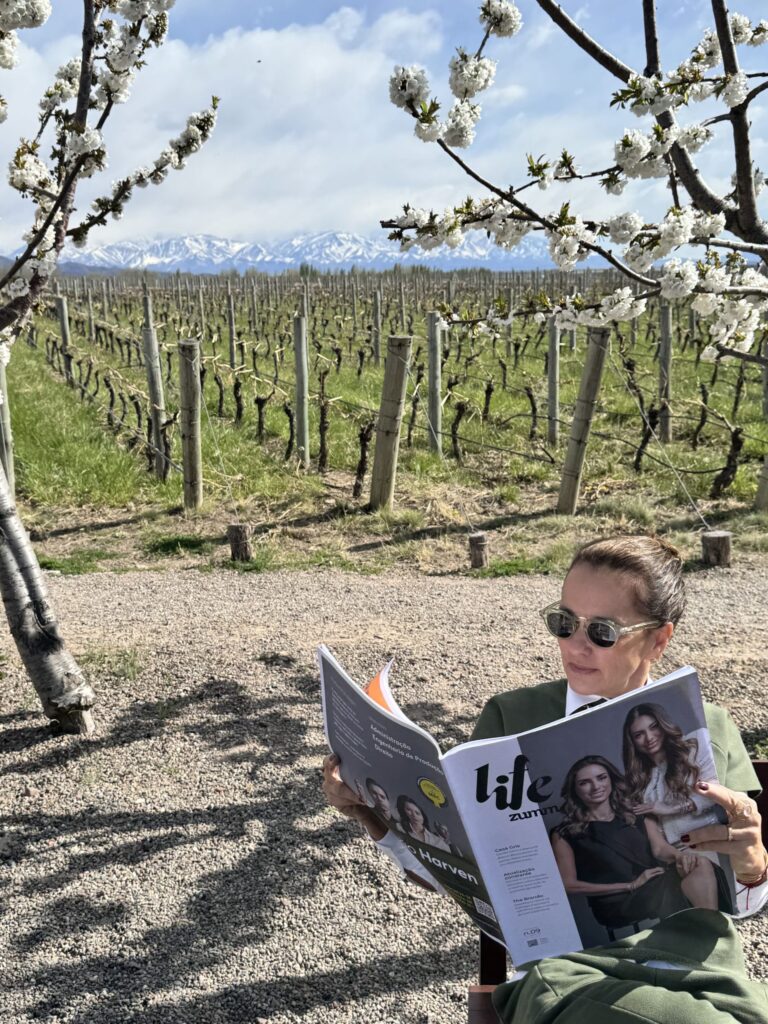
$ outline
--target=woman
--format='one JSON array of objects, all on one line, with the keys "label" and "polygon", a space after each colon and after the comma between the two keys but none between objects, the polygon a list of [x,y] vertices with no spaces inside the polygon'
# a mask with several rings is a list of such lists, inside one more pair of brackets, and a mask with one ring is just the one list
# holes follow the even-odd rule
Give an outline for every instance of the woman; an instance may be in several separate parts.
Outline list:
[{"label": "woman", "polygon": [[562,788],[564,818],[551,835],[552,847],[567,893],[585,895],[596,920],[607,928],[618,928],[649,919],[663,918],[690,906],[717,909],[717,888],[713,866],[704,858],[676,849],[666,842],[657,823],[653,819],[637,817],[629,806],[624,782],[617,768],[607,759],[599,755],[589,755],[578,760],[569,770]]},{"label": "woman", "polygon": [[396,800],[397,815],[402,827],[406,833],[419,841],[450,853],[450,845],[430,828],[428,819],[425,813],[416,801],[409,797],[401,794]]},{"label": "woman", "polygon": [[[487,702],[472,734],[477,739],[514,734],[544,725],[599,700],[607,700],[649,685],[650,668],[663,655],[686,605],[681,559],[675,549],[659,539],[642,536],[607,538],[585,545],[574,557],[562,587],[560,601],[543,610],[545,627],[557,638],[566,678],[497,695]],[[497,988],[494,1000],[501,1017],[506,1021],[544,1020],[556,1021],[560,1003],[577,984],[591,997],[583,1018],[598,1023],[594,1005],[613,1006],[630,981],[635,993],[626,995],[627,1005],[638,1000],[640,1019],[657,1024],[664,1022],[709,1024],[704,1012],[729,1014],[739,1021],[768,1020],[768,999],[764,988],[747,981],[738,941],[731,923],[717,911],[694,909],[670,917],[655,928],[609,947],[542,961],[521,980]],[[691,849],[726,854],[741,885],[737,891],[740,913],[755,913],[768,901],[768,855],[761,842],[759,813],[750,793],[759,793],[759,784],[736,726],[724,710],[706,702],[705,711],[719,783],[699,779],[695,790],[712,798],[726,813],[727,824],[709,825],[680,837]],[[331,756],[324,761],[324,792],[331,805],[359,822],[386,848],[392,838],[340,778],[337,759]],[[686,968],[685,977],[669,966]]]},{"label": "woman", "polygon": [[627,785],[634,803],[634,813],[655,815],[668,842],[674,845],[680,843],[682,836],[706,825],[715,824],[721,821],[716,805],[695,790],[699,779],[713,779],[716,774],[715,764],[709,753],[702,729],[685,736],[679,726],[669,720],[663,706],[653,703],[644,703],[633,707],[625,720],[623,731],[623,757]]}]

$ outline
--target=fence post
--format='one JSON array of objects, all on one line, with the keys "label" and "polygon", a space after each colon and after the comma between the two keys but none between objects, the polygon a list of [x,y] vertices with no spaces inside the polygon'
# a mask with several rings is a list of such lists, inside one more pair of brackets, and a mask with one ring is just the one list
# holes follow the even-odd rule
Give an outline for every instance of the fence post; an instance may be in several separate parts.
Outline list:
[{"label": "fence post", "polygon": [[758,510],[763,511],[768,510],[768,456],[765,456],[760,476],[758,482],[758,487],[755,506]]},{"label": "fence post", "polygon": [[381,333],[381,293],[379,289],[376,289],[373,294],[372,338],[373,355],[375,366],[380,365]]},{"label": "fence post", "polygon": [[605,328],[589,328],[585,361],[569,439],[557,506],[557,513],[575,515],[588,439],[610,340],[610,331]]},{"label": "fence post", "polygon": [[428,346],[428,385],[429,389],[428,406],[429,447],[442,458],[442,412],[441,389],[441,364],[442,354],[440,316],[437,312],[429,312],[427,316]]},{"label": "fence post", "polygon": [[199,369],[199,342],[195,339],[187,339],[178,342],[179,359],[180,411],[180,428],[182,448],[184,503],[185,509],[198,509],[202,504],[203,494],[200,420],[201,414],[201,391]]},{"label": "fence post", "polygon": [[88,285],[86,294],[87,298],[88,324],[88,334],[90,343],[94,344],[96,335],[95,332],[95,325],[92,292],[90,285]]},{"label": "fence post", "polygon": [[64,370],[66,382],[71,385],[73,381],[72,374],[72,357],[70,349],[71,340],[67,298],[61,294],[57,294],[55,298],[59,320],[62,343],[61,348],[64,364]]},{"label": "fence post", "polygon": [[151,442],[154,448],[154,461],[155,475],[163,481],[167,475],[162,430],[163,423],[165,419],[164,393],[158,343],[153,321],[152,297],[145,281],[143,289],[144,324],[142,334],[144,356],[150,404],[151,432]]},{"label": "fence post", "polygon": [[550,316],[548,326],[549,333],[548,341],[548,443],[553,446],[559,445],[559,418],[560,414],[559,403],[560,346],[560,331],[554,318]]},{"label": "fence post", "polygon": [[227,302],[228,322],[229,344],[229,359],[231,368],[234,370],[236,366],[236,342],[235,321],[234,298],[231,287],[231,283],[227,281]]},{"label": "fence post", "polygon": [[376,438],[370,496],[370,509],[375,510],[379,508],[391,509],[393,502],[401,424],[405,398],[407,376],[413,339],[409,336],[390,336],[388,342],[381,402],[377,421]]},{"label": "fence post", "polygon": [[308,362],[306,318],[296,314],[293,325],[293,334],[295,357],[295,380],[296,446],[300,462],[305,469],[309,468],[310,455],[309,450],[308,395]]},{"label": "fence post", "polygon": [[660,302],[660,337],[659,360],[659,394],[660,406],[659,429],[659,438],[662,443],[670,443],[672,438],[671,423],[671,412],[669,406],[671,391],[672,326],[672,311],[669,302]]}]

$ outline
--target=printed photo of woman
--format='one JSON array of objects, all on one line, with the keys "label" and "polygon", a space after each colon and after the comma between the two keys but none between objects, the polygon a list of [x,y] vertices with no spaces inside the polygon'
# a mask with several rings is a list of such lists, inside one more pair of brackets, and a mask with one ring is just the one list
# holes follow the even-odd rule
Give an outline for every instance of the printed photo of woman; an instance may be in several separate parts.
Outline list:
[{"label": "printed photo of woman", "polygon": [[623,777],[614,764],[601,755],[589,755],[578,760],[570,767],[561,790],[564,818],[551,832],[552,847],[567,893],[584,895],[598,924],[611,929],[665,917],[691,907],[717,909],[718,893],[714,867],[706,858],[675,848],[668,844],[656,820],[633,812]]},{"label": "printed photo of woman", "polygon": [[430,828],[430,824],[426,814],[417,802],[408,796],[400,794],[396,801],[397,816],[405,833],[428,845],[432,846],[450,853],[450,845],[443,838]]},{"label": "printed photo of woman", "polygon": [[659,704],[646,702],[635,706],[626,717],[623,730],[623,757],[626,783],[633,812],[637,814],[650,814],[656,817],[668,843],[679,846],[682,836],[708,825],[718,824],[721,820],[716,805],[695,789],[697,782],[716,779],[715,765],[702,728],[684,735],[680,727],[669,719],[666,709]]}]

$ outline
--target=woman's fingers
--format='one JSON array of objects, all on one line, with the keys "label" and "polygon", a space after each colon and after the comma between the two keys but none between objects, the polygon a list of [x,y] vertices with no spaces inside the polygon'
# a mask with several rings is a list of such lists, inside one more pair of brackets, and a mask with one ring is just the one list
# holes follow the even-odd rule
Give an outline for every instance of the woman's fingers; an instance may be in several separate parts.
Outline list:
[{"label": "woman's fingers", "polygon": [[765,865],[765,851],[762,844],[761,819],[756,803],[746,794],[731,790],[714,781],[698,782],[696,788],[724,808],[728,818],[728,824],[709,825],[681,837],[692,849],[724,854],[730,857],[733,868],[737,876],[746,878],[758,873]]},{"label": "woman's fingers", "polygon": [[323,761],[323,778],[322,789],[329,804],[342,812],[347,813],[354,808],[361,806],[365,806],[365,802],[349,787],[342,780],[339,769],[340,761],[336,755],[327,755]]}]

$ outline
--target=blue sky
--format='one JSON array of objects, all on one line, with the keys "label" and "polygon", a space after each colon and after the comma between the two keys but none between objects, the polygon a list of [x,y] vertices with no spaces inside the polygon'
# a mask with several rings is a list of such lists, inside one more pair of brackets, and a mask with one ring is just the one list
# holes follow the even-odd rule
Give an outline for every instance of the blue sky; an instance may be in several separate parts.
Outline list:
[{"label": "blue sky", "polygon": [[[170,38],[137,79],[131,101],[116,110],[108,126],[109,167],[100,181],[86,182],[81,194],[81,209],[118,175],[151,161],[192,110],[203,107],[213,92],[222,98],[219,126],[206,148],[163,185],[138,192],[122,221],[108,225],[93,242],[145,236],[204,233],[255,241],[283,238],[306,231],[335,230],[377,234],[379,218],[395,215],[405,201],[439,209],[479,190],[434,147],[415,139],[410,119],[387,101],[388,78],[394,63],[419,63],[427,67],[435,93],[448,107],[447,62],[457,46],[475,48],[481,36],[477,2],[412,0],[344,4],[330,0],[279,0],[272,4],[234,0],[178,0],[170,13]],[[481,97],[483,112],[476,143],[465,155],[479,171],[499,184],[523,183],[526,152],[556,154],[566,145],[582,168],[609,165],[614,141],[626,127],[641,127],[645,122],[607,107],[615,82],[561,35],[532,0],[518,0],[526,25],[512,40],[493,40],[487,54],[499,60],[496,85]],[[10,116],[0,130],[0,164],[5,167],[19,136],[33,133],[36,102],[58,65],[76,52],[79,32],[77,0],[54,0],[54,14],[43,29],[22,33],[21,65],[12,72],[0,72],[0,91],[9,100]],[[563,0],[563,7],[628,64],[642,65],[643,44],[640,0]],[[659,0],[663,64],[669,69],[687,54],[711,21],[706,0]],[[581,186],[575,197],[598,214],[633,209],[655,216],[669,201],[659,183],[639,182],[619,200]],[[29,205],[5,189],[0,191],[0,250],[14,249],[29,224]],[[702,160],[716,185],[731,176],[726,147],[714,146]],[[755,108],[756,159],[768,170],[763,113]],[[534,197],[548,211],[570,196],[560,188]],[[756,20],[767,13],[762,0],[746,0],[736,8]],[[744,51],[753,69],[763,68],[768,49]],[[701,106],[691,112],[691,121],[704,115]]]}]

